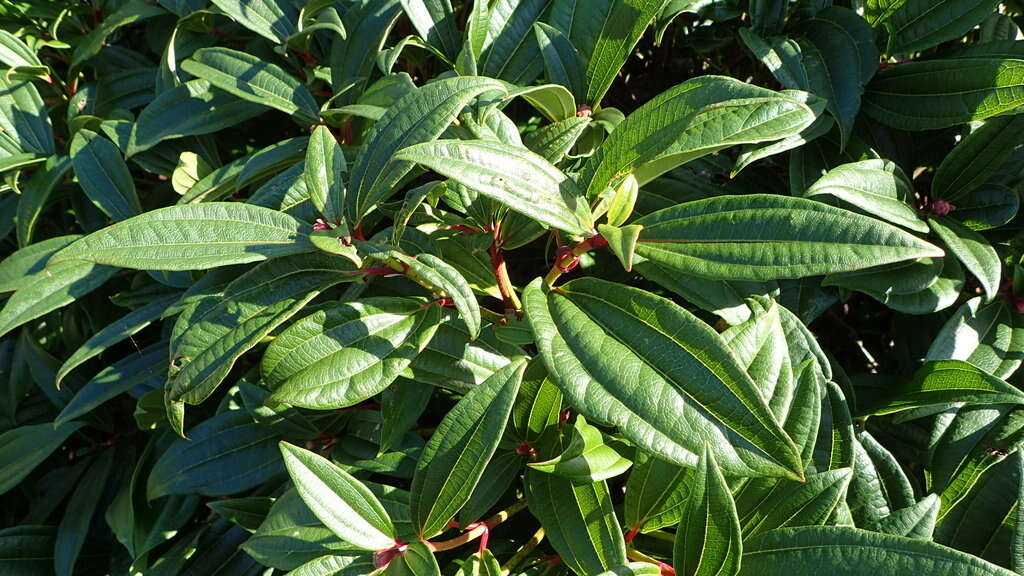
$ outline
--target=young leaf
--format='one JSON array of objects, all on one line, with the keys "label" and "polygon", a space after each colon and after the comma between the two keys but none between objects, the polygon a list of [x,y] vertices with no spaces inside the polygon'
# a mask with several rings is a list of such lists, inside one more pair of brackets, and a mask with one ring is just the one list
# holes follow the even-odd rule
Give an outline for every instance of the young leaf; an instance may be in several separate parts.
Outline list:
[{"label": "young leaf", "polygon": [[319,107],[310,92],[297,80],[279,67],[253,55],[221,47],[199,49],[190,58],[180,63],[183,70],[199,78],[207,81],[213,86],[245,100],[279,110],[296,117],[296,120],[306,125],[317,122],[319,117]]},{"label": "young leaf", "polygon": [[690,495],[683,509],[673,548],[673,565],[683,573],[698,576],[735,576],[739,571],[743,546],[735,505],[726,482],[710,448],[706,446],[697,467],[691,471]]},{"label": "young leaf", "polygon": [[281,441],[280,449],[288,471],[302,500],[324,524],[345,541],[366,550],[381,550],[388,549],[395,545],[395,532],[391,519],[378,499],[359,481],[328,460],[311,452]]},{"label": "young leaf", "polygon": [[[617,425],[627,438],[657,456],[685,465],[694,465],[704,444],[710,444],[726,471],[755,476],[801,476],[802,465],[795,446],[772,415],[758,390],[715,331],[674,303],[645,291],[594,278],[581,278],[545,294],[538,279],[524,293],[525,310],[547,368],[570,404],[593,421]],[[685,422],[677,417],[683,411],[690,415]]]},{"label": "young leaf", "polygon": [[469,499],[487,464],[498,445],[512,408],[527,363],[521,360],[513,362],[499,370],[486,381],[466,394],[443,419],[427,444],[419,461],[412,482],[410,508],[413,525],[421,537],[430,538],[444,531],[448,523]]},{"label": "young leaf", "polygon": [[606,444],[600,430],[588,424],[583,416],[578,415],[574,424],[569,444],[562,453],[548,460],[528,463],[530,468],[543,472],[563,476],[577,482],[596,482],[622,474],[632,465],[631,461],[623,457],[612,447]]},{"label": "young leaf", "polygon": [[309,238],[310,226],[286,214],[270,209],[239,203],[211,203],[173,206],[150,211],[87,235],[51,257],[48,268],[63,262],[85,261],[119,267],[152,270],[196,270],[256,261],[314,250]]}]

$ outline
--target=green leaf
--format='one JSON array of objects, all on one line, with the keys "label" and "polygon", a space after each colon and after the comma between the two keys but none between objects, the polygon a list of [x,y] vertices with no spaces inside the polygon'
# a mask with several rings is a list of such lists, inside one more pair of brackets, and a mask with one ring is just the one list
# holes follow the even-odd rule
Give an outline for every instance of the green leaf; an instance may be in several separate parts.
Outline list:
[{"label": "green leaf", "polygon": [[455,59],[462,45],[460,33],[456,25],[456,16],[449,0],[402,0],[402,6],[405,13],[421,37],[451,60]]},{"label": "green leaf", "polygon": [[559,29],[578,50],[586,63],[587,90],[585,99],[580,101],[596,108],[637,44],[644,32],[668,1],[664,0],[631,0],[624,2],[609,0],[582,2],[578,0],[556,0],[553,4],[549,21],[553,27]]},{"label": "green leaf", "polygon": [[617,476],[625,472],[632,464],[630,460],[624,457],[611,446],[605,444],[601,431],[587,423],[583,415],[578,415],[574,424],[568,446],[558,455],[547,460],[528,463],[530,468],[543,472],[563,476],[577,482],[596,482]]},{"label": "green leaf", "polygon": [[746,539],[772,529],[786,527],[825,524],[834,512],[837,505],[845,499],[846,491],[854,472],[851,468],[841,468],[807,476],[806,482],[801,483],[781,481],[741,520],[742,530]]},{"label": "green leaf", "polygon": [[175,138],[213,133],[247,120],[265,111],[263,106],[236,97],[224,91],[212,87],[210,82],[200,79],[193,79],[160,94],[140,112],[133,126],[126,154],[132,156],[150,149],[162,141]]},{"label": "green leaf", "polygon": [[41,424],[22,426],[8,430],[0,435],[0,495],[8,492],[16,486],[54,451],[62,445],[69,436],[84,425],[80,422],[72,422],[56,426],[49,422]]},{"label": "green leaf", "polygon": [[998,378],[1006,379],[1018,369],[1024,359],[1024,333],[1018,328],[1006,303],[999,300],[985,305],[981,296],[967,301],[950,317],[933,339],[924,360],[964,360]]},{"label": "green leaf", "polygon": [[56,528],[52,526],[20,525],[0,530],[0,567],[7,576],[38,576],[44,574],[54,574],[54,548]]},{"label": "green leaf", "polygon": [[173,444],[161,456],[152,468],[147,481],[146,493],[149,501],[171,494],[202,494],[208,496],[220,496],[236,494],[250,489],[281,473],[283,468],[276,446],[279,437],[272,429],[254,422],[245,411],[235,410],[221,413],[203,422],[189,431],[190,438],[175,438]]},{"label": "green leaf", "polygon": [[767,280],[808,276],[854,270],[917,258],[943,256],[942,250],[899,229],[875,219],[806,199],[772,195],[753,194],[740,196],[721,196],[682,204],[641,217],[635,223],[644,227],[636,248],[635,265],[643,275],[646,265],[667,270],[674,274],[685,273],[712,279]]},{"label": "green leaf", "polygon": [[565,35],[561,31],[542,22],[535,22],[533,26],[537,42],[544,61],[545,75],[547,82],[558,84],[568,89],[576,102],[583,103],[587,101],[587,85],[585,63],[576,49]]},{"label": "green leaf", "polygon": [[958,38],[967,33],[995,11],[999,0],[868,0],[865,5],[864,17],[875,27],[884,27],[888,34],[888,53],[895,54],[923,51],[946,41]]},{"label": "green leaf", "polygon": [[878,74],[868,87],[863,104],[866,113],[879,122],[901,130],[935,130],[1003,114],[1024,104],[1024,83],[1020,78],[1024,65],[1024,58],[964,57],[913,62],[890,67]]},{"label": "green leaf", "polygon": [[543,69],[542,62],[532,31],[533,24],[542,19],[545,12],[551,4],[551,0],[492,0],[487,11],[486,32],[479,60],[478,71],[484,75],[524,86],[530,85]]},{"label": "green leaf", "polygon": [[466,279],[458,270],[438,257],[428,253],[423,253],[414,258],[402,255],[401,261],[408,267],[406,273],[407,277],[427,287],[445,297],[452,299],[461,319],[469,331],[470,338],[474,339],[479,336],[481,328],[481,321],[479,304],[473,291]]},{"label": "green leaf", "polygon": [[572,117],[548,125],[523,135],[523,142],[525,146],[550,162],[556,164],[564,160],[591,122],[590,117]]},{"label": "green leaf", "polygon": [[180,298],[180,294],[173,293],[155,299],[118,319],[96,332],[64,361],[56,375],[57,385],[70,372],[85,362],[137,333],[161,317],[165,310]]},{"label": "green leaf", "polygon": [[36,171],[24,186],[17,207],[16,221],[17,219],[16,231],[19,247],[28,247],[32,242],[35,229],[41,214],[49,202],[51,194],[64,177],[72,165],[70,158],[66,157],[50,156],[44,166]]},{"label": "green leaf", "polygon": [[998,293],[1001,283],[1002,264],[998,253],[981,234],[961,224],[955,220],[938,216],[929,216],[929,223],[932,229],[942,241],[953,257],[957,258],[964,266],[970,272],[978,279],[988,299],[994,298]]},{"label": "green leaf", "polygon": [[928,233],[928,225],[918,217],[917,212],[909,203],[914,200],[912,183],[895,163],[878,159],[870,159],[841,165],[827,172],[804,192],[804,197],[825,200],[822,196],[838,200],[840,205],[848,209],[881,219],[917,232]]},{"label": "green leaf", "polygon": [[381,576],[440,576],[441,572],[434,555],[424,542],[418,541],[407,545],[399,554],[395,556],[384,570]]},{"label": "green leaf", "polygon": [[912,506],[895,511],[867,527],[873,531],[923,540],[931,540],[940,506],[940,499],[936,494],[931,494]]},{"label": "green leaf", "polygon": [[415,424],[417,420],[424,412],[433,393],[434,388],[419,382],[400,378],[381,393],[381,414],[382,418],[379,449],[382,454],[399,445],[406,434]]},{"label": "green leaf", "polygon": [[304,125],[315,123],[319,120],[319,107],[311,94],[300,82],[279,67],[256,56],[223,47],[212,47],[198,50],[189,59],[182,62],[181,67],[184,71],[208,82],[212,85],[244,100],[279,110],[293,116]]},{"label": "green leaf", "polygon": [[739,144],[763,142],[786,138],[799,133],[814,121],[814,112],[804,104],[779,93],[749,85],[730,78],[714,76],[703,76],[680,84],[645,103],[622,122],[586,163],[579,180],[588,198],[594,198],[606,188],[613,187],[628,174],[633,173],[641,186],[673,168],[700,157]]},{"label": "green leaf", "polygon": [[427,344],[433,336],[441,317],[439,306],[425,304],[420,300],[387,298],[371,298],[329,307],[296,322],[276,337],[264,355],[261,370],[267,384],[274,392],[272,399],[301,407],[320,409],[335,409],[353,405],[379,393],[394,381]]},{"label": "green leaf", "polygon": [[55,571],[58,576],[70,576],[75,573],[75,566],[84,544],[95,512],[108,481],[115,459],[115,450],[107,447],[91,464],[77,485],[69,500],[65,511],[58,528],[54,550]]},{"label": "green leaf", "polygon": [[608,242],[608,247],[619,260],[626,271],[631,271],[633,267],[634,258],[639,237],[643,229],[641,225],[632,225],[620,227],[615,227],[610,225],[598,224],[598,231],[603,238]]},{"label": "green leaf", "polygon": [[306,563],[289,572],[286,576],[356,576],[360,574],[371,573],[374,569],[372,560],[364,557],[346,556],[321,556]]},{"label": "green leaf", "polygon": [[0,76],[0,129],[20,145],[22,151],[48,156],[55,154],[53,127],[42,99],[33,84],[27,81],[10,81],[6,73]]},{"label": "green leaf", "polygon": [[1024,404],[1024,393],[1003,381],[966,362],[958,360],[937,360],[925,363],[904,386],[896,390],[894,396],[872,410],[876,414],[887,414],[924,406],[952,403],[985,404]]},{"label": "green leaf", "polygon": [[58,264],[48,264],[46,268],[26,278],[16,292],[7,301],[0,312],[0,336],[4,335],[24,324],[57,309],[61,308],[88,294],[105,283],[117,270],[113,268],[83,261],[66,261]]},{"label": "green leaf", "polygon": [[659,458],[646,456],[639,458],[630,475],[626,485],[624,510],[626,526],[643,533],[678,524],[682,517],[689,494],[689,490],[687,469]]},{"label": "green leaf", "polygon": [[942,199],[955,203],[960,208],[961,200],[973,197],[972,192],[987,182],[1010,157],[1014,150],[1024,142],[1024,114],[992,117],[972,131],[957,144],[942,161],[936,170],[931,186],[931,198]]},{"label": "green leaf", "polygon": [[[571,405],[592,421],[617,425],[626,438],[659,457],[692,467],[704,445],[711,444],[726,471],[753,476],[801,476],[802,465],[795,446],[772,415],[758,390],[715,331],[673,302],[638,289],[594,278],[581,278],[545,294],[538,279],[524,293],[525,310],[535,334],[537,345],[552,377]],[[689,416],[684,422],[677,415],[684,412]]]},{"label": "green leaf", "polygon": [[309,238],[310,226],[286,214],[270,209],[239,203],[212,203],[172,206],[151,211],[87,235],[51,257],[48,266],[71,261],[85,261],[119,267],[152,270],[196,270],[257,261],[314,250]]},{"label": "green leaf", "polygon": [[539,446],[556,434],[560,415],[563,395],[556,385],[550,380],[542,359],[534,358],[530,362],[525,372],[511,416],[511,428],[517,436],[530,447]]},{"label": "green leaf", "polygon": [[853,10],[836,6],[819,11],[811,18],[801,23],[799,28],[800,36],[797,41],[802,53],[802,64],[806,71],[807,85],[789,86],[793,88],[807,89],[827,100],[827,108],[837,121],[840,133],[841,147],[845,147],[853,130],[853,125],[860,108],[862,91],[877,70],[879,57],[870,26]]},{"label": "green leaf", "polygon": [[697,467],[691,472],[690,495],[682,511],[680,526],[676,534],[673,549],[673,565],[683,573],[698,576],[735,576],[739,571],[743,546],[735,505],[724,477],[717,464],[710,446],[706,446]]},{"label": "green leaf", "polygon": [[274,498],[254,496],[207,502],[206,506],[218,515],[250,531],[255,531],[267,516],[274,502]]},{"label": "green leaf", "polygon": [[343,211],[346,188],[343,174],[348,170],[343,152],[327,126],[321,125],[315,128],[311,135],[305,158],[305,168],[303,174],[311,200],[323,216],[330,222],[340,223],[343,219]]},{"label": "green leaf", "polygon": [[326,459],[304,449],[282,442],[280,447],[286,466],[299,494],[305,503],[323,523],[342,539],[365,550],[381,550],[391,548],[395,543],[394,527],[388,514],[378,499],[360,482]]},{"label": "green leaf", "polygon": [[614,511],[611,495],[605,482],[589,483],[577,483],[560,476],[529,470],[525,477],[525,489],[530,511],[541,523],[552,546],[567,566],[580,576],[599,574],[626,564],[626,552],[622,533]]},{"label": "green leaf", "polygon": [[43,64],[38,58],[35,52],[31,49],[20,39],[6,30],[0,31],[0,62],[7,65],[10,68],[29,66],[43,66]]},{"label": "green leaf", "polygon": [[592,230],[593,224],[588,207],[572,179],[567,176],[543,158],[522,147],[489,141],[440,140],[436,142],[419,144],[402,150],[395,156],[396,160],[420,164],[505,205],[510,209],[530,217],[547,226],[578,235],[586,235]]},{"label": "green leaf", "polygon": [[296,24],[297,16],[293,3],[276,0],[212,0],[212,4],[221,10],[244,27],[276,43],[282,44],[297,32]]},{"label": "green leaf", "polygon": [[951,576],[1009,576],[1014,573],[967,554],[929,542],[839,526],[818,526],[772,530],[745,542],[741,576],[784,576],[809,573],[824,569],[837,576],[872,573],[940,573]]},{"label": "green leaf", "polygon": [[70,156],[75,173],[83,190],[93,203],[116,221],[125,220],[139,214],[142,210],[131,175],[117,147],[111,141],[83,128],[77,132],[71,144]]},{"label": "green leaf", "polygon": [[487,91],[505,91],[504,84],[495,80],[479,77],[457,77],[437,81],[409,93],[398,99],[376,123],[367,138],[365,147],[356,160],[351,172],[350,192],[346,199],[348,220],[354,226],[380,203],[392,195],[396,186],[414,166],[411,162],[391,159],[396,152],[411,145],[436,139],[473,99]]},{"label": "green leaf", "polygon": [[27,279],[44,269],[46,263],[52,255],[81,237],[81,235],[66,235],[49,238],[24,247],[9,255],[0,262],[0,293],[13,292],[20,288]]},{"label": "green leaf", "polygon": [[105,402],[138,386],[146,386],[161,385],[166,379],[169,366],[167,358],[167,340],[161,340],[135,353],[127,356],[105,367],[77,391],[55,419],[55,424],[61,424],[84,416]]},{"label": "green leaf", "polygon": [[444,531],[448,523],[469,499],[487,464],[497,447],[510,414],[526,365],[526,361],[514,361],[496,372],[486,381],[469,392],[446,415],[426,445],[417,465],[411,488],[410,511],[414,526],[421,538],[430,538]]}]

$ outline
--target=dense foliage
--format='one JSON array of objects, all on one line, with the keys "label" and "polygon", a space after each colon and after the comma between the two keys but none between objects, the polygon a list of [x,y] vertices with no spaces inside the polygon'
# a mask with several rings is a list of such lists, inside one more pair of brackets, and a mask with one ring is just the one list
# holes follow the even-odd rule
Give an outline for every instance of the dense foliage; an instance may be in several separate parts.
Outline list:
[{"label": "dense foliage", "polygon": [[0,570],[3,576],[490,575],[858,576],[867,574],[1024,575],[1024,378],[1024,235],[1018,213],[1024,146],[1024,4],[986,0],[4,0],[0,5]]}]

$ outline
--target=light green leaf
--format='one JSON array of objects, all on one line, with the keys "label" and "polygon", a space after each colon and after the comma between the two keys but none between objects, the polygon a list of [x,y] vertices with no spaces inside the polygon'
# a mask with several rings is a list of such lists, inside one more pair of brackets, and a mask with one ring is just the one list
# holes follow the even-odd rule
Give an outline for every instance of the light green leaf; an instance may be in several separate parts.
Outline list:
[{"label": "light green leaf", "polygon": [[299,81],[279,67],[253,55],[222,47],[212,47],[199,49],[188,59],[180,63],[183,70],[241,99],[279,110],[293,116],[305,126],[317,122],[319,117],[319,107],[311,94]]},{"label": "light green leaf", "polygon": [[[684,465],[694,465],[704,445],[711,444],[726,471],[753,476],[801,476],[802,465],[796,448],[772,415],[760,392],[715,331],[675,303],[639,289],[594,278],[582,278],[568,283],[545,294],[538,279],[524,293],[525,310],[551,378],[560,387],[569,403],[592,421],[616,425],[628,439],[657,456]],[[687,413],[685,421],[677,415]]]},{"label": "light green leaf", "polygon": [[533,26],[537,42],[544,61],[545,77],[548,82],[562,85],[569,90],[576,102],[583,103],[587,102],[587,85],[585,64],[578,52],[566,36],[558,29],[541,22],[535,22]]},{"label": "light green leaf", "polygon": [[310,226],[286,214],[270,209],[239,203],[201,203],[168,207],[150,211],[87,235],[51,257],[48,266],[70,261],[85,261],[119,267],[152,270],[195,270],[257,261],[314,250],[309,238]]},{"label": "light green leaf", "polygon": [[505,205],[510,209],[530,217],[547,226],[578,235],[586,235],[592,230],[593,225],[588,206],[572,179],[541,157],[522,147],[490,141],[441,140],[436,142],[419,144],[402,150],[395,156],[396,160],[418,163]]},{"label": "light green leaf", "polygon": [[456,58],[462,45],[462,40],[456,24],[456,16],[452,7],[450,0],[402,0],[402,6],[407,16],[421,37],[452,61]]},{"label": "light green leaf", "polygon": [[645,456],[640,458],[630,474],[626,485],[624,510],[626,526],[643,533],[678,524],[683,514],[686,503],[690,493],[688,483],[691,479],[687,473],[688,469],[655,457]]},{"label": "light green leaf", "polygon": [[912,183],[895,163],[879,159],[870,159],[841,165],[831,170],[819,179],[804,192],[804,197],[825,200],[816,196],[837,199],[842,207],[890,222],[911,230],[924,233],[928,232],[928,225],[918,217],[917,212],[909,203],[914,200],[914,192]]},{"label": "light green leaf", "polygon": [[440,569],[433,554],[424,542],[417,541],[405,546],[399,554],[395,556],[384,570],[381,576],[440,576]]},{"label": "light green leaf", "polygon": [[448,523],[469,499],[488,462],[496,450],[512,408],[526,365],[526,361],[515,361],[499,370],[486,381],[469,392],[445,416],[427,444],[418,462],[411,489],[410,510],[414,526],[421,537],[430,538],[444,531]]},{"label": "light green leaf", "polygon": [[596,482],[617,476],[625,472],[632,464],[630,460],[624,457],[612,447],[606,444],[600,430],[588,424],[583,416],[578,415],[574,424],[568,445],[563,452],[553,458],[527,464],[530,468],[543,472],[563,476],[577,482]]},{"label": "light green leaf", "polygon": [[304,449],[282,442],[280,447],[286,466],[299,494],[305,503],[322,522],[343,540],[366,550],[381,550],[390,548],[395,545],[395,531],[390,517],[378,499],[359,481],[328,460]]},{"label": "light green leaf", "polygon": [[740,196],[721,196],[682,204],[656,212],[634,222],[644,227],[637,245],[635,262],[642,275],[647,265],[677,273],[685,273],[712,279],[752,280],[757,281],[808,276],[854,270],[917,258],[943,256],[942,250],[897,228],[874,219],[806,199],[772,195],[751,194]]},{"label": "light green leaf", "polygon": [[22,40],[6,30],[0,31],[0,62],[7,65],[7,67],[12,68],[27,66],[44,66],[38,58],[35,52],[26,45]]},{"label": "light green leaf", "polygon": [[943,42],[963,36],[996,10],[1000,0],[866,0],[864,16],[875,28],[882,27],[888,32],[888,52],[893,55],[926,50]]},{"label": "light green leaf", "polygon": [[0,130],[20,145],[22,151],[48,156],[55,154],[53,127],[42,99],[33,84],[23,80],[9,79],[6,73],[0,75]]}]

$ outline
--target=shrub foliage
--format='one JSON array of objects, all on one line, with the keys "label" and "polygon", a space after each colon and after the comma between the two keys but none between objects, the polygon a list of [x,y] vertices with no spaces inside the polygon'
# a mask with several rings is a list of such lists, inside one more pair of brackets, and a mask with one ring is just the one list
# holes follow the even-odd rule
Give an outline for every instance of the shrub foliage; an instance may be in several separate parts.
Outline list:
[{"label": "shrub foliage", "polygon": [[1024,433],[1024,279],[1018,193],[1024,167],[1024,6],[1014,0],[296,0],[11,0],[0,3],[0,563],[3,576],[137,575],[601,575],[758,576],[895,574],[1024,575],[1024,523],[1020,518]]}]

